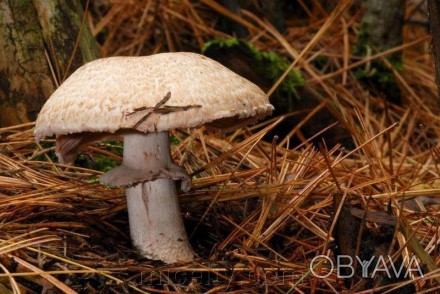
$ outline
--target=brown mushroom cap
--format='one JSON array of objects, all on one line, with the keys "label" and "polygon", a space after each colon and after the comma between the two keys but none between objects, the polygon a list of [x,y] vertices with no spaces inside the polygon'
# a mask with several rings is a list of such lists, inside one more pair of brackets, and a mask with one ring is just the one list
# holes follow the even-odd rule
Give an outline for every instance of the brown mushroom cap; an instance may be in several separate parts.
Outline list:
[{"label": "brown mushroom cap", "polygon": [[149,118],[135,128],[142,132],[164,131],[175,128],[188,128],[210,123],[230,127],[231,122],[238,125],[237,119],[252,120],[254,121],[271,113],[273,108],[264,92],[258,87],[215,61],[198,54],[180,52],[178,53],[164,53],[143,57],[114,57],[99,59],[83,66],[77,70],[57,89],[46,103],[38,116],[35,133],[37,139],[56,134],[70,134],[84,132],[100,132],[113,133],[121,129],[131,129],[170,92],[172,97],[164,104],[171,111],[152,112]]}]

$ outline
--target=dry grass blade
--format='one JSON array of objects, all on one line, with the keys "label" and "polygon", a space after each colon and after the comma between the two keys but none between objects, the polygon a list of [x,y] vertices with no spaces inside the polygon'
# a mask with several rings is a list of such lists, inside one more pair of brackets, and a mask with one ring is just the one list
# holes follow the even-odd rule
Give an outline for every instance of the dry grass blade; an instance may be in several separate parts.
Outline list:
[{"label": "dry grass blade", "polygon": [[[55,286],[62,291],[67,294],[77,294],[77,292],[72,289],[52,276],[52,275],[44,273],[41,273],[41,276],[47,280]],[[36,267],[29,263],[15,256],[13,256],[14,261],[30,270],[35,272],[39,272],[40,270]]]}]

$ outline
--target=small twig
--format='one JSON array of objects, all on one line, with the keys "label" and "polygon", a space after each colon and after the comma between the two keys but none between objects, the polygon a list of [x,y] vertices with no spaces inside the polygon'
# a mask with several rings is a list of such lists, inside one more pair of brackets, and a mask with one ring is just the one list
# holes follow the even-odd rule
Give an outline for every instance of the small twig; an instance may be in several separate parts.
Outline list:
[{"label": "small twig", "polygon": [[153,107],[142,107],[136,108],[130,113],[126,115],[128,116],[134,114],[138,112],[146,110],[150,110],[152,111],[156,110],[165,104],[171,97],[171,92],[168,92],[161,101],[160,101]]},{"label": "small twig", "polygon": [[142,107],[136,108],[131,112],[126,115],[127,116],[128,116],[132,115],[141,111],[148,111],[148,113],[143,116],[133,127],[135,129],[149,118],[153,113],[166,114],[173,113],[171,112],[185,111],[192,108],[200,108],[201,106],[202,105],[198,105],[176,106],[167,106],[163,105],[165,104],[170,100],[171,96],[171,92],[168,92],[161,101],[160,101],[153,107]]}]

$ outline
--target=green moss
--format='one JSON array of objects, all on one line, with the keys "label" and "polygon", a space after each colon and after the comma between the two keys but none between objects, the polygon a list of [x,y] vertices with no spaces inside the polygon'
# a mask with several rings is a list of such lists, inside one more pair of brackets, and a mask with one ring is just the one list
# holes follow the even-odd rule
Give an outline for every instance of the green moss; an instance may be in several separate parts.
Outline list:
[{"label": "green moss", "polygon": [[[115,168],[121,164],[120,160],[117,160],[107,156],[99,154],[93,154],[93,156],[89,156],[85,154],[79,154],[74,163],[75,166],[86,168],[103,172],[106,172],[114,168]],[[105,147],[104,150],[119,156],[123,157],[123,141],[109,140],[104,140],[99,143],[101,147]],[[54,147],[54,143],[50,142],[46,142],[42,141],[40,144],[43,149],[53,148],[44,154],[39,155],[32,159],[35,161],[47,161],[46,154],[54,162],[58,162],[58,159],[55,153]],[[170,135],[170,141],[171,145],[178,145],[181,141],[178,137]],[[86,181],[90,183],[95,183],[99,181],[97,177],[92,177],[86,180]]]},{"label": "green moss", "polygon": [[181,141],[178,137],[171,135],[169,139],[170,141],[171,146],[173,146],[178,145]]},{"label": "green moss", "polygon": [[[43,149],[46,149],[53,148],[44,154],[41,154],[37,156],[36,156],[31,160],[36,161],[47,161],[47,159],[46,155],[54,162],[58,162],[58,159],[55,152],[54,144],[49,142],[42,141],[41,140],[40,145]],[[34,147],[37,148],[37,146]]]},{"label": "green moss", "polygon": [[95,169],[104,172],[106,172],[115,168],[118,166],[119,166],[120,162],[117,160],[107,157],[95,157]]},{"label": "green moss", "polygon": [[[93,157],[87,156],[81,153],[75,161],[75,165],[82,167],[96,170],[106,172],[120,165],[120,161],[107,156],[98,154],[94,154]],[[105,140],[98,143],[102,146],[106,148],[104,149],[109,152],[119,156],[123,156],[123,142],[114,140]]]},{"label": "green moss", "polygon": [[[254,57],[257,62],[256,70],[266,78],[271,80],[275,82],[288,68],[290,64],[288,63],[286,59],[280,56],[274,52],[268,52],[260,51],[253,47],[250,48],[253,49]],[[304,85],[304,80],[301,74],[297,70],[293,70],[289,72],[286,78],[281,85],[281,89],[285,92],[292,93],[298,98],[299,98],[296,88]]]},{"label": "green moss", "polygon": [[[224,48],[230,48],[236,46],[240,46],[246,49],[250,56],[255,62],[255,69],[256,73],[274,84],[282,74],[287,70],[291,63],[284,57],[273,51],[265,52],[267,51],[261,51],[252,45],[245,41],[234,38],[225,40],[216,39],[206,42],[202,51],[203,53],[213,46]],[[288,107],[289,112],[292,105],[291,100],[292,96],[298,99],[300,98],[296,89],[303,86],[305,82],[300,72],[296,70],[291,70],[280,86],[278,93],[280,106]]]},{"label": "green moss", "polygon": [[75,161],[75,166],[79,166],[85,168],[106,172],[120,165],[120,161],[114,159],[109,157],[99,155],[95,155],[92,157],[82,154],[81,153]]},{"label": "green moss", "polygon": [[93,184],[95,183],[99,183],[99,178],[95,177],[92,177],[85,180],[87,183]]},{"label": "green moss", "polygon": [[123,141],[105,140],[100,142],[100,144],[106,147],[106,150],[116,155],[123,156]]},{"label": "green moss", "polygon": [[360,56],[364,56],[368,55],[368,52],[371,52],[370,42],[369,44],[370,35],[368,32],[368,25],[366,22],[362,22],[360,25],[359,31],[356,42],[354,46],[353,51],[354,55]]},{"label": "green moss", "polygon": [[[393,72],[379,59],[375,59],[362,67],[356,68],[353,72],[355,77],[359,80],[366,83],[381,92],[384,93],[388,100],[399,103],[400,99],[400,90]],[[360,26],[360,30],[353,51],[355,55],[366,58],[376,53],[375,45],[371,44],[368,24],[364,22]],[[386,57],[396,71],[402,72],[403,68],[403,62],[400,54],[393,54],[393,55]]]},{"label": "green moss", "polygon": [[[387,100],[397,104],[401,104],[400,88],[394,75],[392,71],[381,61],[375,60],[365,67],[359,68],[353,71],[355,77],[359,80],[367,85],[372,89],[384,94]],[[389,59],[389,60],[393,67],[396,71],[401,72],[403,67],[401,59],[397,57],[393,57]]]},{"label": "green moss", "polygon": [[[224,39],[226,40],[218,39],[213,39],[206,42],[205,42],[202,52],[205,52],[209,47],[213,46],[217,46],[221,48],[229,48],[240,44],[240,43],[239,39],[235,38],[230,38],[232,39]],[[244,42],[244,43],[248,44],[245,42]]]}]

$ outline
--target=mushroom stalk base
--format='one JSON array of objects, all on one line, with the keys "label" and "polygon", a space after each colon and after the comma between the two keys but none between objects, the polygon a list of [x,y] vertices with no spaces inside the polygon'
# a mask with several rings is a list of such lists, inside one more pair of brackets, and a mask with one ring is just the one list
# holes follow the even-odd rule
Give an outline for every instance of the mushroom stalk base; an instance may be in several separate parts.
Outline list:
[{"label": "mushroom stalk base", "polygon": [[[178,261],[191,261],[195,255],[191,247],[181,217],[175,184],[173,180],[160,178],[152,181],[137,184],[126,189],[127,205],[129,218],[131,238],[134,246],[144,257],[161,260],[167,263],[172,263]],[[124,135],[124,152],[123,165],[131,169],[142,170],[149,172],[162,169],[166,170],[173,166],[170,152],[168,132],[161,132],[157,133],[143,134],[138,133]]]}]

